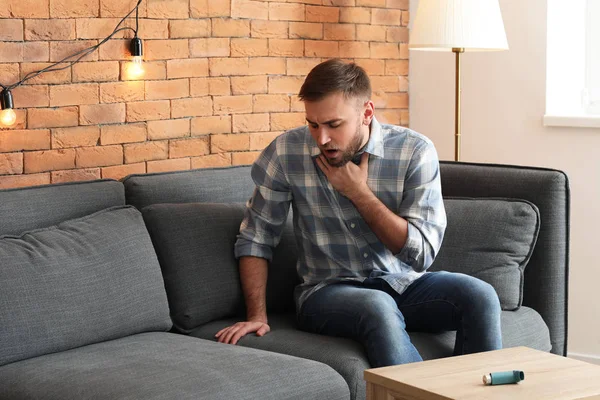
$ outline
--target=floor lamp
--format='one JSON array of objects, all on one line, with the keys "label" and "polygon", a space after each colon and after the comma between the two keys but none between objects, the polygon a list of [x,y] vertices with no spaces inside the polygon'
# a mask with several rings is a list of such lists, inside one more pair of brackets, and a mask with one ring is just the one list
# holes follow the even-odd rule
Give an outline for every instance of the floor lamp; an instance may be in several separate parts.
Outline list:
[{"label": "floor lamp", "polygon": [[508,50],[508,45],[498,0],[419,0],[416,16],[410,33],[409,48],[413,50],[448,51],[454,52],[456,56],[455,83],[455,161],[460,161],[461,133],[461,123],[460,119],[461,107],[461,78],[460,73],[461,53],[468,51],[483,51]]}]

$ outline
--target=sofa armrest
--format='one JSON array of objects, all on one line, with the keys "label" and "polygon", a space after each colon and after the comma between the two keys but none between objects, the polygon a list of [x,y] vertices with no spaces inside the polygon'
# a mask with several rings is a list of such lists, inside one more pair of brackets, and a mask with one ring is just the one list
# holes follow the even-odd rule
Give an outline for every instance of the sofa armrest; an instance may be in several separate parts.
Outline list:
[{"label": "sofa armrest", "polygon": [[538,311],[549,328],[553,354],[567,355],[568,276],[569,260],[569,228],[570,192],[568,178],[564,172],[550,169],[518,166],[483,164],[440,161],[442,189],[444,197],[462,196],[467,197],[499,197],[524,199],[533,203],[539,208],[541,219],[539,236],[531,258],[525,270],[523,305],[530,307]]}]

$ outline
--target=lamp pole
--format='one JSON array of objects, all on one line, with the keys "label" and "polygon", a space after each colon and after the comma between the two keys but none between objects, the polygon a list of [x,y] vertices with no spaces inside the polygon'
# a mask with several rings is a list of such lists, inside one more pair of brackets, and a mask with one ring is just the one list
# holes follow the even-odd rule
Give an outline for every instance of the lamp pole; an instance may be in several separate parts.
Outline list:
[{"label": "lamp pole", "polygon": [[466,50],[463,48],[452,48],[452,50],[456,55],[455,80],[455,161],[460,161],[461,135],[461,89],[460,66],[460,55]]}]

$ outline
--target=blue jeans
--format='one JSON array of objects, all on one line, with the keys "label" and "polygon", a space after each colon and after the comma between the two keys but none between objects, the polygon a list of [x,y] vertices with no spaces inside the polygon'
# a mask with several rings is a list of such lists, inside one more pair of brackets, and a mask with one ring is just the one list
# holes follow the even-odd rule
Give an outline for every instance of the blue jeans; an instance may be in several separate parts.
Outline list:
[{"label": "blue jeans", "polygon": [[433,272],[425,274],[409,286],[402,294],[398,294],[381,278],[368,278],[364,282],[338,283],[329,285],[312,294],[304,303],[298,315],[298,322],[301,329],[314,333],[355,339],[364,345],[371,367],[377,367],[422,361],[420,354],[411,342],[407,331],[434,332],[457,330],[454,355],[502,349],[500,314],[501,310],[498,297],[492,286],[476,278],[463,274],[444,272]]}]

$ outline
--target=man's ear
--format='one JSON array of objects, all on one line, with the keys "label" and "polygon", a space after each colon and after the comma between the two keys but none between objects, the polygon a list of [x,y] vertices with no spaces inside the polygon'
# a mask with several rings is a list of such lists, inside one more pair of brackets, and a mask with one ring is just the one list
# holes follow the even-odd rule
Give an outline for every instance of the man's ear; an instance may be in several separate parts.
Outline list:
[{"label": "man's ear", "polygon": [[367,100],[364,104],[363,115],[363,124],[366,125],[370,125],[371,122],[374,116],[374,104],[371,100]]}]

